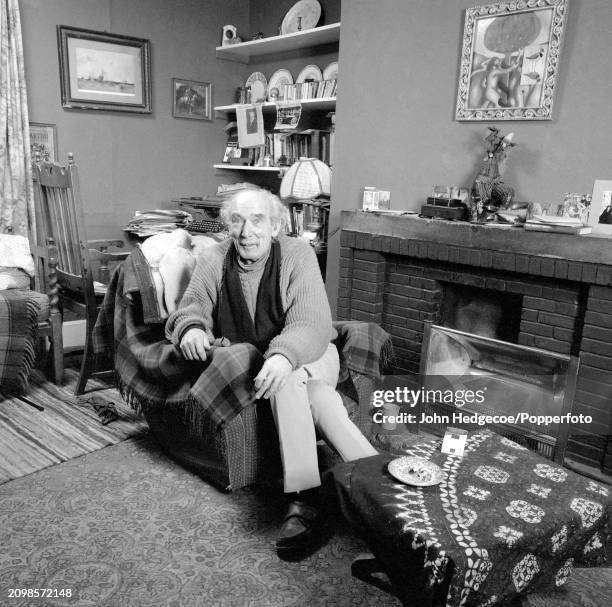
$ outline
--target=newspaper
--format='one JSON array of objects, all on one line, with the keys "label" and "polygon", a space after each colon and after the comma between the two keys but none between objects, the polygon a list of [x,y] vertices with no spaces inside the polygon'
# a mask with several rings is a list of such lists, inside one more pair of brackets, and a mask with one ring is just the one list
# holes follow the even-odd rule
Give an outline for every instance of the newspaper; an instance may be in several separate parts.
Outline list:
[{"label": "newspaper", "polygon": [[298,125],[300,120],[302,108],[301,103],[297,103],[293,103],[277,104],[276,108],[277,110],[277,117],[276,124],[274,128],[276,130],[294,130]]}]

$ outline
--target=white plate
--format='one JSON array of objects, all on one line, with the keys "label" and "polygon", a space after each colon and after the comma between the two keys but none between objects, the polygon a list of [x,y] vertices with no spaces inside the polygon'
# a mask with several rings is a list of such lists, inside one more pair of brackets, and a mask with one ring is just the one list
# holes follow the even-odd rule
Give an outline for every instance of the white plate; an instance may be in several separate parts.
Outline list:
[{"label": "white plate", "polygon": [[324,68],[323,73],[323,80],[338,79],[338,62],[334,61]]},{"label": "white plate", "polygon": [[286,14],[281,25],[281,35],[291,34],[303,30],[311,29],[315,27],[320,19],[321,11],[321,6],[318,0],[300,0],[292,6]]},{"label": "white plate", "polygon": [[301,70],[296,80],[296,83],[302,83],[307,80],[320,81],[323,79],[322,73],[319,67],[313,64],[308,65]]},{"label": "white plate", "polygon": [[267,80],[262,72],[254,72],[247,79],[245,86],[251,88],[251,103],[256,103],[265,102],[267,90]]},{"label": "white plate", "polygon": [[443,472],[440,467],[426,459],[420,457],[404,456],[395,459],[388,463],[388,472],[397,479],[404,483],[415,486],[431,486],[439,484],[443,478]]},{"label": "white plate", "polygon": [[278,91],[278,99],[281,100],[283,99],[283,86],[286,84],[293,84],[293,76],[288,70],[284,69],[279,69],[272,74],[268,83],[268,97],[270,100],[270,94],[275,87]]}]

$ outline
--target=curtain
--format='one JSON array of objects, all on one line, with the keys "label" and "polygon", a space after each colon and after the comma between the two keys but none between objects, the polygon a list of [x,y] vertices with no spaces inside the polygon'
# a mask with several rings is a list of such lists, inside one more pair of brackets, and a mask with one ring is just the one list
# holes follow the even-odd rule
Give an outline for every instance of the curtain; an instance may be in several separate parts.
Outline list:
[{"label": "curtain", "polygon": [[0,0],[0,233],[12,233],[28,237],[28,228],[34,229],[34,214],[27,100],[24,70],[24,61],[18,0]]}]

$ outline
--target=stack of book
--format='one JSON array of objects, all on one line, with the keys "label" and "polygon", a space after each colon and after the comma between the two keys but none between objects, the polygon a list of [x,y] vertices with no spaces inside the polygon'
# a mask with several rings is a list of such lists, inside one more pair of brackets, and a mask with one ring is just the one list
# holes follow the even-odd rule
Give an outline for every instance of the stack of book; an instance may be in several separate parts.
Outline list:
[{"label": "stack of book", "polygon": [[585,224],[576,218],[560,216],[537,215],[525,222],[525,230],[554,233],[573,234],[575,235],[588,234],[592,232],[592,227]]}]

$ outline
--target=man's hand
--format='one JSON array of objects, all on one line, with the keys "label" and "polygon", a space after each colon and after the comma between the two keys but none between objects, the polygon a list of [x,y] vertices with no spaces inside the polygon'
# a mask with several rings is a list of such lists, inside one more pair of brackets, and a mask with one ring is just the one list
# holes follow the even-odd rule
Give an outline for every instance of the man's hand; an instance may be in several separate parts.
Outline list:
[{"label": "man's hand", "polygon": [[206,361],[207,357],[206,351],[211,348],[210,343],[205,331],[200,328],[191,328],[185,332],[180,343],[180,349],[184,357],[188,360],[195,360]]},{"label": "man's hand", "polygon": [[257,400],[263,396],[269,398],[275,395],[283,386],[288,376],[293,370],[292,365],[287,358],[279,354],[275,354],[266,360],[254,381],[255,387],[257,391],[255,396]]}]

